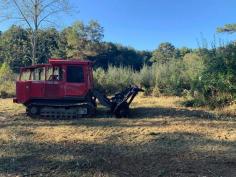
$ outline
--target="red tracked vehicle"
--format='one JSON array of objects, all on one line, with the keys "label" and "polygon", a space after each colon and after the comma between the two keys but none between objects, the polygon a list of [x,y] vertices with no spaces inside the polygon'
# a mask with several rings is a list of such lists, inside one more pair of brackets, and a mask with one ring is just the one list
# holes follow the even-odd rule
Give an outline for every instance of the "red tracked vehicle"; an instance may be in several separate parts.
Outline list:
[{"label": "red tracked vehicle", "polygon": [[67,118],[90,117],[95,114],[96,108],[96,98],[103,105],[111,109],[109,110],[118,117],[127,117],[129,113],[129,106],[134,98],[142,89],[140,89],[136,86],[128,87],[110,99],[94,89],[93,84],[93,77],[92,62],[81,60],[71,60],[49,59],[49,64],[44,64],[34,65],[29,67],[21,68],[20,76],[16,84],[16,97],[13,101],[17,103],[25,104],[26,108],[27,114],[32,117],[42,116],[41,117],[63,118]]}]

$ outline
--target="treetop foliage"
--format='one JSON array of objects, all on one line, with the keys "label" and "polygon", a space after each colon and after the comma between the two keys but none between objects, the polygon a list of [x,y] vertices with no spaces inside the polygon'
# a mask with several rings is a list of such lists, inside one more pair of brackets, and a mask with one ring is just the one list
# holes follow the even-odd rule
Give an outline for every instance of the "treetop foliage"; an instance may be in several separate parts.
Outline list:
[{"label": "treetop foliage", "polygon": [[168,62],[172,59],[175,58],[177,53],[176,52],[175,45],[174,47],[171,43],[167,42],[165,43],[161,43],[158,48],[158,49],[153,52],[153,55],[151,60],[154,62],[158,62],[163,64]]},{"label": "treetop foliage", "polygon": [[[60,31],[54,28],[38,29],[38,42],[36,53],[37,63],[47,63],[49,58],[80,59],[89,59],[95,62],[95,67],[99,67],[108,68],[108,65],[121,66],[129,66],[135,69],[140,69],[144,62],[148,62],[151,57],[151,52],[145,51],[138,51],[132,48],[123,46],[121,45],[103,41],[104,31],[103,27],[96,21],[91,20],[88,24],[78,21],[66,28]],[[14,25],[0,35],[0,62],[7,62],[15,72],[19,71],[19,67],[31,65],[31,52],[32,48],[29,35],[27,29]]]},{"label": "treetop foliage", "polygon": [[227,24],[222,27],[217,28],[217,32],[223,33],[221,32],[231,33],[231,34],[236,32],[236,24]]}]

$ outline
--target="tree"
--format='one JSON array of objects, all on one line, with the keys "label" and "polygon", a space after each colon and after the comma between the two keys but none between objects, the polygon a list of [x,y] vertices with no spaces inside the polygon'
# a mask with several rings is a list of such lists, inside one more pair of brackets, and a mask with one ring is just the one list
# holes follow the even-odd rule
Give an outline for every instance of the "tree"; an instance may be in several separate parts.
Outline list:
[{"label": "tree", "polygon": [[222,33],[224,32],[229,33],[231,34],[236,32],[236,24],[227,24],[222,27],[217,28],[217,32]]},{"label": "tree", "polygon": [[3,47],[4,49],[2,38],[2,33],[0,30],[0,66],[2,62],[3,63],[4,60],[3,55]]},{"label": "tree", "polygon": [[61,33],[60,31],[59,34],[57,42],[57,51],[56,49],[53,53],[56,58],[67,58],[67,51],[68,45],[66,36],[66,32],[64,29]]},{"label": "tree", "polygon": [[159,49],[156,49],[153,53],[152,59],[150,59],[154,62],[158,62],[163,64],[168,62],[172,59],[176,57],[176,51],[175,46],[168,42],[164,43],[161,43],[158,48]]},{"label": "tree", "polygon": [[87,25],[80,21],[75,22],[72,26],[65,29],[64,32],[66,37],[67,43],[67,57],[70,58],[78,58],[85,59],[90,56],[95,56],[99,54],[101,46],[100,45],[104,35],[103,34],[103,29],[98,22],[92,20]]},{"label": "tree", "polygon": [[0,0],[0,7],[1,15],[0,17],[4,20],[15,20],[23,23],[27,28],[30,35],[32,51],[32,64],[38,63],[37,62],[37,58],[38,36],[38,32],[40,28],[44,25],[49,24],[54,24],[55,19],[55,15],[68,12],[70,8],[69,7],[69,1],[67,0]]},{"label": "tree", "polygon": [[144,62],[145,57],[139,53],[139,52],[132,48],[123,46],[121,45],[108,42],[104,42],[101,46],[101,50],[100,54],[88,58],[93,61],[95,67],[101,67],[105,69],[106,69],[110,66],[108,65],[117,66],[127,66],[131,67],[136,70],[140,69],[142,66]]},{"label": "tree", "polygon": [[138,53],[142,58],[144,63],[148,65],[151,65],[152,63],[150,60],[152,56],[152,52],[150,51],[138,51]]},{"label": "tree", "polygon": [[183,48],[176,49],[177,56],[178,58],[182,58],[187,54],[191,53],[192,51],[192,50],[186,47],[181,47]]},{"label": "tree", "polygon": [[0,55],[3,59],[4,61],[2,62],[5,62],[9,64],[11,68],[14,72],[18,72],[20,67],[25,66],[30,64],[31,49],[30,44],[30,40],[27,31],[21,27],[13,25],[13,26],[3,33],[0,39],[1,39],[0,46],[2,46],[1,48]]},{"label": "tree", "polygon": [[216,48],[210,50],[204,49],[199,52],[200,56],[204,61],[204,70],[200,79],[197,85],[197,89],[200,94],[198,98],[204,103],[209,105],[213,107],[219,106],[223,106],[230,103],[236,99],[236,69],[235,71],[236,65],[236,54],[235,56],[236,47],[234,43],[231,43],[225,46]]},{"label": "tree", "polygon": [[10,81],[14,80],[14,75],[12,71],[7,63],[3,63],[0,68],[0,81],[2,82],[6,81]]},{"label": "tree", "polygon": [[50,29],[43,30],[39,30],[38,35],[38,48],[37,53],[38,59],[38,63],[47,63],[48,58],[54,57],[56,54],[58,49],[59,37],[59,32],[54,28],[48,28]]}]

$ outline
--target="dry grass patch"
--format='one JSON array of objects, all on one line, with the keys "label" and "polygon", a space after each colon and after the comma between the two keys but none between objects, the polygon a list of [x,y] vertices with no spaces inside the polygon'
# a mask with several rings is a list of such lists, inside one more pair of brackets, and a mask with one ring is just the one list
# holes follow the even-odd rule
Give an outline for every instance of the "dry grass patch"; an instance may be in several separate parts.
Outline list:
[{"label": "dry grass patch", "polygon": [[10,99],[4,100],[0,100],[0,116],[5,118],[1,121],[0,119],[0,176],[10,175],[15,176],[111,176],[228,176],[236,176],[236,125],[235,118],[219,118],[212,112],[200,109],[192,109],[181,107],[179,103],[184,98],[174,97],[162,97],[158,98],[142,97],[138,97],[135,101],[132,107],[132,114],[130,119],[123,119],[107,118],[103,117],[104,113],[92,119],[67,120],[52,120],[38,119],[34,120],[24,115],[24,109],[22,106],[13,104]]}]

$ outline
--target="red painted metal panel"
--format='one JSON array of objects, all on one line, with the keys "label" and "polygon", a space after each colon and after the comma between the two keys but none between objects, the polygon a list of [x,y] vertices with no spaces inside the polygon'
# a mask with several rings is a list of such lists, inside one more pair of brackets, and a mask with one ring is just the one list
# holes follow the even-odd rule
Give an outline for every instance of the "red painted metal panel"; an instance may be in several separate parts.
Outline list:
[{"label": "red painted metal panel", "polygon": [[31,98],[43,98],[44,96],[44,92],[45,88],[44,81],[31,81],[30,94]]},{"label": "red painted metal panel", "polygon": [[[89,81],[88,69],[89,65],[87,64],[88,65],[83,65],[84,82],[82,83],[73,83],[65,82],[65,96],[85,96],[88,92],[90,84]],[[66,65],[68,66],[72,65],[70,64]],[[80,66],[81,66],[81,64],[77,64]],[[67,78],[67,77],[68,76],[64,77]],[[67,72],[66,73],[67,75]]]},{"label": "red painted metal panel", "polygon": [[65,96],[85,96],[87,94],[88,90],[87,85],[84,83],[79,84],[77,83],[65,83]]},{"label": "red painted metal panel", "polygon": [[[21,69],[21,73],[27,70],[28,69],[31,71],[36,68],[41,67],[60,66],[61,69],[62,67],[63,73],[63,80],[55,81],[57,80],[44,81],[46,80],[35,80],[17,81],[16,84],[16,98],[15,100],[19,103],[25,103],[31,100],[36,98],[39,99],[61,99],[68,96],[76,97],[81,96],[86,96],[86,95],[90,89],[92,89],[93,85],[92,64],[92,62],[79,60],[68,60],[50,59],[49,64],[41,65],[36,65],[29,67],[23,68]],[[84,81],[83,83],[72,83],[66,82],[67,70],[67,66],[70,65],[78,65],[83,67]],[[44,76],[47,76],[46,72]]]},{"label": "red painted metal panel", "polygon": [[64,82],[56,81],[46,81],[45,84],[45,98],[51,99],[53,98],[57,99],[58,98],[63,98],[64,96]]},{"label": "red painted metal panel", "polygon": [[23,103],[27,102],[30,98],[30,89],[31,91],[30,85],[30,81],[17,81],[16,84],[16,94],[17,102],[22,103]]}]

